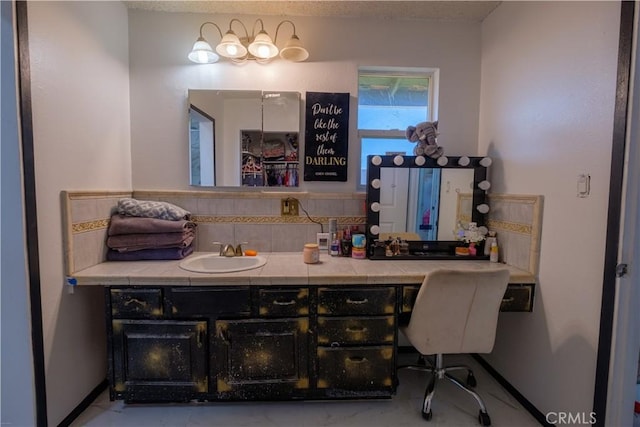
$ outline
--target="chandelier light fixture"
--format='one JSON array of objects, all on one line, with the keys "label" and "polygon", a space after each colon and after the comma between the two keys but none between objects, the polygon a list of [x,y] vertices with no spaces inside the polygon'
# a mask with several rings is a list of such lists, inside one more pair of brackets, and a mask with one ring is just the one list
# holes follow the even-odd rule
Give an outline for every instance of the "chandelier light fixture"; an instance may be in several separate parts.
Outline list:
[{"label": "chandelier light fixture", "polygon": [[[295,62],[305,61],[309,55],[308,51],[303,47],[301,42],[297,35],[294,23],[289,20],[282,20],[276,28],[274,40],[265,31],[262,19],[257,19],[254,23],[250,37],[245,25],[239,19],[233,18],[229,23],[229,29],[223,36],[222,31],[218,25],[210,21],[204,22],[200,27],[199,36],[188,56],[190,61],[201,64],[209,64],[217,62],[221,56],[239,64],[243,63],[250,59],[260,63],[268,63],[279,54],[282,59]],[[221,40],[214,50],[203,35],[203,29],[208,24],[214,26],[218,31]],[[276,45],[280,28],[285,22],[293,27],[293,34],[281,50]],[[232,29],[232,23],[238,23],[244,31],[244,37],[238,37]],[[257,24],[259,24],[259,30],[256,35]]]}]

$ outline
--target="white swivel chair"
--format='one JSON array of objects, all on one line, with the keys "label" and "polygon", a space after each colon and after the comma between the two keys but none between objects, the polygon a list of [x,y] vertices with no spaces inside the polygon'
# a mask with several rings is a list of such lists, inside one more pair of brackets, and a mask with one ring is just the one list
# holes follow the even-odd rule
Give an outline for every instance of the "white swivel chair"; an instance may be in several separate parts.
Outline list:
[{"label": "white swivel chair", "polygon": [[[489,426],[491,421],[484,403],[478,394],[472,390],[476,382],[471,369],[466,366],[443,366],[443,354],[478,353],[490,353],[493,348],[500,305],[509,281],[509,273],[507,269],[491,270],[441,270],[432,271],[425,278],[418,293],[408,325],[399,328],[414,348],[421,354],[421,361],[428,355],[435,355],[435,366],[418,365],[400,366],[399,368],[410,368],[430,371],[432,375],[426,388],[422,411],[423,419],[430,420],[432,416],[431,404],[437,381],[446,378],[473,396],[480,407],[479,420],[482,425]],[[467,370],[466,384],[449,374],[452,370]]]}]

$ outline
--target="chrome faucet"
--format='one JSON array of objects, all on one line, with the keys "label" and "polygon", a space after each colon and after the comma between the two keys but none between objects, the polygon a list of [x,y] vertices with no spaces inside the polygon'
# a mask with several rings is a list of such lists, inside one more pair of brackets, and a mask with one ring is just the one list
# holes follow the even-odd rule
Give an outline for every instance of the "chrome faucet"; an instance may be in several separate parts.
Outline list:
[{"label": "chrome faucet", "polygon": [[220,242],[214,242],[212,243],[220,246],[219,255],[226,257],[243,256],[243,250],[241,245],[248,242],[243,242],[235,247],[231,244],[223,244]]}]

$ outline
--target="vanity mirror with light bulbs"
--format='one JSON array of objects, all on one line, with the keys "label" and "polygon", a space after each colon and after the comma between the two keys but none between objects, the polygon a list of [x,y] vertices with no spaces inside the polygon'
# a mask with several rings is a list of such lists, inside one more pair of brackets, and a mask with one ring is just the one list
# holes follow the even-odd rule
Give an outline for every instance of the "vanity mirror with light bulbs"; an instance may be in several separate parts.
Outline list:
[{"label": "vanity mirror with light bulbs", "polygon": [[[367,196],[366,200],[367,218],[367,254],[369,259],[431,259],[478,260],[487,259],[480,244],[477,256],[455,256],[455,249],[461,242],[456,239],[456,231],[459,222],[475,222],[482,233],[486,234],[487,215],[489,211],[486,194],[490,186],[487,176],[487,169],[491,164],[491,158],[462,156],[433,158],[422,156],[394,155],[372,155],[367,157]],[[397,237],[406,243],[407,250],[389,256],[384,244]]]}]

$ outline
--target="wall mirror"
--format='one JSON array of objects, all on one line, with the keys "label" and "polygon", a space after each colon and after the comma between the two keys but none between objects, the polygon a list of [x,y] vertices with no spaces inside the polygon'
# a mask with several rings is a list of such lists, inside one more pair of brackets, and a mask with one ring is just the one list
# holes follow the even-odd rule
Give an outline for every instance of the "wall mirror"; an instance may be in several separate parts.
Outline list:
[{"label": "wall mirror", "polygon": [[237,90],[190,90],[188,91],[189,123],[190,185],[199,186],[234,187],[298,187],[299,165],[300,94],[296,92]]},{"label": "wall mirror", "polygon": [[489,157],[441,157],[436,159],[420,156],[392,155],[373,155],[367,157],[367,226],[368,256],[372,259],[390,259],[385,252],[385,243],[391,237],[401,237],[408,242],[408,251],[394,255],[393,259],[486,259],[481,249],[476,257],[460,257],[455,255],[455,247],[459,244],[454,233],[459,220],[466,222],[471,221],[486,230],[486,216],[490,209],[486,201],[486,191],[491,187],[487,179],[487,167],[492,163]]}]

